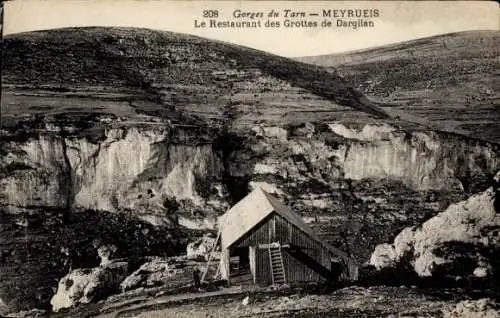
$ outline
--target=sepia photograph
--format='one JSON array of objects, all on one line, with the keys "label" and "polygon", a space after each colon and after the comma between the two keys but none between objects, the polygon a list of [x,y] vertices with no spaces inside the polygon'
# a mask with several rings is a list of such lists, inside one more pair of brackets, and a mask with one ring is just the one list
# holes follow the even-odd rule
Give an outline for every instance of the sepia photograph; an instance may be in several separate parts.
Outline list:
[{"label": "sepia photograph", "polygon": [[500,318],[500,6],[494,1],[322,1],[14,0],[1,2],[0,181],[0,317],[172,317],[387,317]]}]

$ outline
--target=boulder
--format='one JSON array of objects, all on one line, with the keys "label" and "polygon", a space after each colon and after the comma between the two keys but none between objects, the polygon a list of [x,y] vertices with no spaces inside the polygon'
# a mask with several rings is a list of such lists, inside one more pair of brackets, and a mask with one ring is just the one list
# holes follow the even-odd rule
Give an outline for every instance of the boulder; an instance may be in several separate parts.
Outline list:
[{"label": "boulder", "polygon": [[[465,252],[475,249],[492,250],[500,248],[500,237],[495,232],[495,228],[500,227],[500,216],[494,209],[495,192],[491,188],[482,193],[477,194],[464,201],[451,205],[443,212],[423,223],[420,229],[415,231],[414,242],[414,270],[421,276],[432,276],[437,268],[453,268],[455,259],[461,262],[466,258],[473,262],[481,261],[476,252],[469,255]],[[473,268],[470,273],[460,273],[467,275],[472,275]]]},{"label": "boulder", "polygon": [[[201,256],[205,257],[207,259],[209,258],[214,246],[216,243],[216,238],[214,234],[208,233],[202,237],[192,242],[187,245],[186,253],[189,258],[195,259]],[[214,252],[212,255],[212,259],[220,259],[220,253]]]},{"label": "boulder", "polygon": [[474,269],[473,274],[475,277],[480,278],[484,278],[488,277],[490,273],[490,269],[487,267],[478,267]]},{"label": "boulder", "polygon": [[371,256],[370,261],[370,265],[372,265],[379,270],[385,268],[394,268],[397,262],[396,257],[396,253],[393,245],[389,244],[379,244],[375,249],[375,250]]},{"label": "boulder", "polygon": [[399,261],[407,256],[413,252],[413,244],[415,232],[415,227],[407,227],[398,234],[394,240],[394,248],[396,256],[396,260]]},{"label": "boulder", "polygon": [[249,296],[246,296],[242,301],[242,305],[247,306],[249,304],[250,300]]},{"label": "boulder", "polygon": [[163,285],[167,282],[169,278],[175,275],[179,270],[170,265],[168,261],[164,259],[160,258],[155,258],[143,264],[140,268],[135,271],[121,282],[120,287],[123,292],[143,287],[149,288],[158,286]]},{"label": "boulder", "polygon": [[415,273],[422,277],[430,277],[436,273],[454,276],[469,277],[474,276],[483,278],[488,276],[491,270],[496,270],[490,266],[492,255],[496,255],[500,250],[500,236],[497,229],[500,228],[500,215],[497,211],[496,203],[499,196],[498,185],[496,184],[483,192],[472,196],[468,199],[451,205],[444,211],[426,221],[418,227],[405,228],[395,239],[393,244],[384,244],[377,246],[372,255],[370,261],[377,269],[388,268],[393,268],[395,264],[403,262],[414,269]]},{"label": "boulder", "polygon": [[118,291],[119,285],[126,277],[128,273],[128,263],[120,261],[112,261],[96,268],[80,269],[76,269],[72,271],[60,280],[58,286],[56,294],[51,299],[52,310],[56,312],[64,308],[70,308],[82,303],[88,303],[102,299],[111,294]]}]

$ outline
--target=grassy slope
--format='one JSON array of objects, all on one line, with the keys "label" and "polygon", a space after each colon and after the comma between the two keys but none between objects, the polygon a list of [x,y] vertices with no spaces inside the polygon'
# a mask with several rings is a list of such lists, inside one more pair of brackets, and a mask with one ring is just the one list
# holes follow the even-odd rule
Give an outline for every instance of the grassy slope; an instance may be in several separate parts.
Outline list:
[{"label": "grassy slope", "polygon": [[145,114],[185,122],[186,118],[219,121],[234,119],[239,123],[266,121],[312,121],[322,119],[348,119],[388,118],[387,114],[345,83],[340,76],[321,67],[305,64],[251,49],[190,36],[143,29],[111,28],[71,28],[25,33],[6,37],[4,43],[3,87],[5,92],[2,103],[3,117],[16,120],[31,114],[47,114],[84,112],[109,113],[134,121],[145,120],[137,114]]},{"label": "grassy slope", "polygon": [[382,106],[386,111],[394,116],[401,114],[422,118],[437,125],[441,129],[465,134],[494,142],[500,141],[500,129],[497,123],[500,119],[500,86],[498,58],[500,51],[500,32],[490,31],[473,31],[436,36],[367,50],[340,54],[299,58],[298,60],[323,66],[335,67],[348,83]]}]

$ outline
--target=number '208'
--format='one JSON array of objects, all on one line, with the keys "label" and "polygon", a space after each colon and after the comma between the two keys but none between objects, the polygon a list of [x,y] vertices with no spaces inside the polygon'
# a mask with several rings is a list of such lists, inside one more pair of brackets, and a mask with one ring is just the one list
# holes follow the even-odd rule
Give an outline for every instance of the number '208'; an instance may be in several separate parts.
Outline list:
[{"label": "number '208'", "polygon": [[203,13],[203,17],[206,18],[215,18],[219,16],[219,14],[218,10],[204,10]]}]

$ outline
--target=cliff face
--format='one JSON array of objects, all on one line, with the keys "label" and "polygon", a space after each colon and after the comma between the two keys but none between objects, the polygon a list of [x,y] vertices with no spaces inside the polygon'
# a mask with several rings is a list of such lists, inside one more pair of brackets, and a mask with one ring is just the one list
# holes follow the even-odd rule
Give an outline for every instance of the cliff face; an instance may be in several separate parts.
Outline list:
[{"label": "cliff face", "polygon": [[68,166],[65,159],[67,155],[63,140],[60,138],[53,138],[40,136],[35,139],[20,143],[13,142],[3,145],[7,153],[2,158],[2,166],[1,193],[2,203],[11,208],[9,212],[14,212],[14,209],[35,206],[64,207],[70,195],[68,190],[68,186],[71,180],[69,175],[71,167]]},{"label": "cliff face", "polygon": [[[133,130],[110,131],[103,142],[96,145],[90,144],[84,140],[78,139],[71,141],[68,155],[75,179],[72,184],[75,190],[74,205],[78,207],[112,211],[123,209],[133,209],[141,214],[149,211],[154,213],[166,209],[163,205],[164,200],[170,197],[174,197],[178,200],[188,199],[196,205],[201,205],[203,201],[196,186],[196,181],[214,178],[220,178],[222,166],[221,161],[211,144],[191,145],[185,145],[172,142],[169,135],[163,131]],[[100,194],[97,198],[96,193]]]},{"label": "cliff face", "polygon": [[93,142],[84,137],[63,137],[59,135],[39,135],[22,142],[11,141],[5,146],[8,152],[2,159],[2,169],[4,176],[0,182],[0,197],[8,212],[14,213],[25,208],[41,207],[58,208],[75,208],[112,211],[132,209],[140,216],[150,213],[168,212],[164,204],[165,199],[189,200],[196,206],[200,206],[207,202],[200,196],[197,182],[201,180],[214,180],[210,187],[215,187],[222,176],[222,166],[220,154],[214,149],[212,144],[181,144],[178,139],[170,135],[172,130],[164,129],[132,129],[108,129],[101,141]]},{"label": "cliff face", "polygon": [[2,170],[4,177],[0,182],[0,199],[11,214],[22,208],[40,207],[61,208],[79,208],[112,211],[131,209],[138,214],[166,211],[164,201],[169,198],[189,201],[195,206],[208,206],[216,201],[227,201],[223,181],[225,175],[244,176],[250,181],[259,181],[260,176],[274,175],[288,184],[300,181],[346,179],[358,180],[387,178],[400,182],[416,190],[451,188],[463,190],[468,179],[484,176],[498,165],[498,150],[495,146],[458,137],[442,135],[432,132],[404,132],[388,125],[367,125],[357,129],[338,124],[313,126],[309,125],[285,128],[275,127],[254,127],[237,150],[231,151],[225,159],[222,150],[217,148],[216,141],[200,144],[181,144],[179,138],[172,137],[172,128],[124,128],[107,130],[103,139],[95,143],[83,137],[63,137],[59,135],[39,135],[22,142],[11,141],[4,146],[7,152],[2,158]]},{"label": "cliff face", "polygon": [[498,147],[486,143],[433,132],[407,132],[388,125],[365,125],[354,129],[342,124],[332,124],[327,126],[310,127],[293,129],[289,132],[282,130],[281,135],[275,132],[263,133],[265,137],[261,143],[262,153],[273,147],[281,147],[289,156],[282,156],[281,152],[272,153],[257,162],[254,168],[254,174],[276,174],[286,179],[290,177],[299,179],[314,178],[318,180],[330,180],[336,178],[342,178],[356,180],[386,178],[401,182],[409,187],[417,190],[436,189],[463,189],[469,186],[468,179],[473,176],[484,176],[498,164]]},{"label": "cliff face", "polygon": [[[409,133],[398,131],[387,126],[375,127],[368,125],[363,128],[360,134],[344,135],[348,139],[367,141],[367,143],[357,142],[352,143],[346,150],[344,164],[345,177],[353,179],[378,178],[383,176],[400,180],[417,189],[463,188],[469,186],[463,183],[465,178],[474,175],[480,175],[498,165],[498,153],[495,148],[483,143],[471,141],[457,137],[449,137],[430,131]],[[337,125],[332,130],[341,134],[342,129]]]}]

